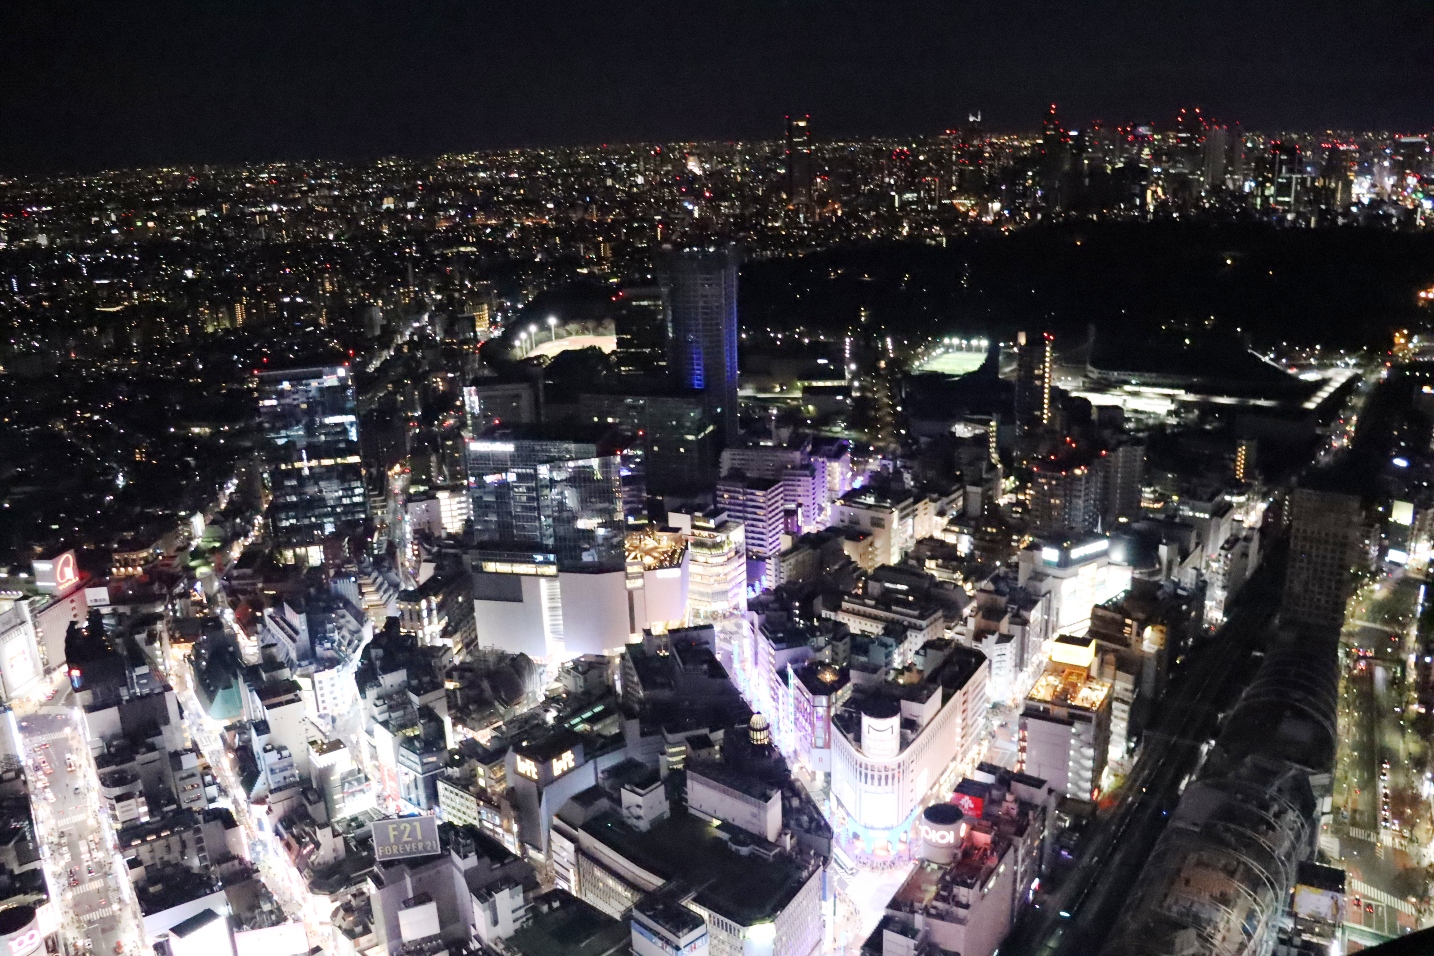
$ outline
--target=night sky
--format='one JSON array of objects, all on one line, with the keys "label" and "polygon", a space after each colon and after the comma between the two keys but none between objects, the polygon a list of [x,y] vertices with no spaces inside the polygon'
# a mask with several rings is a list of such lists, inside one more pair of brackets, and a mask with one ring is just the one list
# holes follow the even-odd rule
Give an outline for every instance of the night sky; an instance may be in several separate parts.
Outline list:
[{"label": "night sky", "polygon": [[957,124],[978,108],[994,129],[1034,128],[1046,103],[1056,101],[1072,126],[1089,120],[1166,122],[1179,105],[1201,105],[1209,114],[1253,128],[1429,128],[1434,125],[1434,4],[1427,0],[1189,0],[997,0],[737,0],[598,3],[581,0],[399,0],[339,2],[212,0],[91,3],[9,0],[0,11],[0,173],[80,170],[172,162],[425,155],[470,148],[656,140],[779,137],[784,112],[810,112],[818,135],[924,134]]}]

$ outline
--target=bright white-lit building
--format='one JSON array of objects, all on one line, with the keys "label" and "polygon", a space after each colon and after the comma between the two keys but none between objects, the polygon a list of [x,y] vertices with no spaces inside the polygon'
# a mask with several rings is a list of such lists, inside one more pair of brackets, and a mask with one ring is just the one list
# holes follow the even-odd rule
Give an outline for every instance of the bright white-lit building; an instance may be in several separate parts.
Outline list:
[{"label": "bright white-lit building", "polygon": [[795,511],[798,525],[802,531],[818,530],[826,526],[830,514],[829,480],[827,474],[827,459],[813,458],[805,447],[770,446],[760,445],[724,449],[721,458],[721,474],[725,476],[735,473],[751,478],[771,479],[781,482],[784,507]]},{"label": "bright white-lit building", "polygon": [[715,509],[696,514],[668,513],[668,523],[683,535],[689,551],[688,608],[689,622],[695,624],[717,620],[746,613],[746,541],[744,524],[728,519],[725,511]]},{"label": "bright white-lit building", "polygon": [[1018,585],[1038,595],[1050,595],[1051,634],[1083,635],[1089,626],[1091,608],[1117,596],[1130,587],[1132,573],[1129,567],[1112,563],[1109,557],[1109,539],[1103,535],[1092,534],[1066,538],[1040,540],[1018,555]]},{"label": "bright white-lit building", "polygon": [[774,844],[782,830],[782,796],[780,790],[758,779],[731,771],[719,764],[688,766],[687,771],[687,799],[689,810],[734,825]]},{"label": "bright white-lit building", "polygon": [[1237,534],[1231,534],[1207,561],[1207,581],[1205,619],[1208,624],[1217,625],[1224,621],[1229,602],[1238,595],[1251,574],[1257,569],[1260,560],[1259,529],[1252,528]]},{"label": "bright white-lit building", "polygon": [[16,602],[12,607],[0,613],[0,703],[8,704],[30,693],[40,686],[44,669],[39,648],[37,632],[30,614],[29,606],[24,602]]},{"label": "bright white-lit building", "polygon": [[832,792],[837,802],[855,824],[869,830],[887,830],[905,825],[929,789],[937,784],[953,760],[972,758],[987,720],[989,664],[980,652],[942,641],[924,651],[921,670],[914,667],[859,695],[854,694],[835,715]]},{"label": "bright white-lit building", "polygon": [[459,534],[463,531],[465,523],[472,517],[472,502],[465,490],[441,488],[433,491],[414,496],[407,502],[406,513],[412,532],[423,532],[436,537]]},{"label": "bright white-lit building", "polygon": [[841,497],[832,507],[832,524],[846,528],[856,528],[870,533],[875,541],[876,558],[879,564],[898,564],[916,542],[916,499],[909,494],[894,499],[873,489],[863,488],[851,491]]},{"label": "bright white-lit building", "polygon": [[716,491],[717,505],[731,517],[744,525],[747,554],[747,578],[749,584],[759,584],[762,590],[776,586],[779,567],[779,556],[783,548],[784,500],[782,482],[777,479],[730,476],[719,480]]},{"label": "bright white-lit building", "polygon": [[789,665],[793,718],[793,750],[795,758],[811,772],[818,774],[831,772],[834,741],[832,715],[850,698],[852,690],[849,671],[823,661],[809,660],[797,665]]},{"label": "bright white-lit building", "polygon": [[[474,616],[478,647],[494,647],[509,653],[523,653],[536,660],[556,663],[579,655],[619,650],[630,638],[634,612],[627,570],[559,571],[547,556],[527,555],[511,559],[485,558],[473,566]],[[673,583],[654,576],[654,583]]]},{"label": "bright white-lit building", "polygon": [[626,540],[627,562],[627,585],[634,639],[640,639],[643,629],[657,633],[684,626],[687,619],[690,582],[690,554],[681,532],[664,529],[647,529],[628,533]]}]

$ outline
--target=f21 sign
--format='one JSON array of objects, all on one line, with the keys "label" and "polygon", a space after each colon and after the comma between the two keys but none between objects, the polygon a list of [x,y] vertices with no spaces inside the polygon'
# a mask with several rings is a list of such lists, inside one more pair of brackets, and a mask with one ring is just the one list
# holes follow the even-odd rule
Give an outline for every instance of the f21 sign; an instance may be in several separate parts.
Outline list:
[{"label": "f21 sign", "polygon": [[372,827],[375,860],[381,862],[440,853],[440,847],[437,818],[433,816],[413,816],[383,819],[375,822]]}]

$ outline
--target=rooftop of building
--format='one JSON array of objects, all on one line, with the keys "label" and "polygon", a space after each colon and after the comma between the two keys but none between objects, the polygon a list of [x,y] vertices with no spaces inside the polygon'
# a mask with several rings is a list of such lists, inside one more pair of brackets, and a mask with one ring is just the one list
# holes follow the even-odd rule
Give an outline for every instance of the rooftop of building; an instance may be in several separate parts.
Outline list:
[{"label": "rooftop of building", "polygon": [[568,728],[560,728],[551,733],[518,742],[512,748],[515,753],[536,761],[547,761],[556,758],[584,743],[584,736]]},{"label": "rooftop of building", "polygon": [[840,503],[846,506],[866,508],[898,508],[915,500],[914,490],[904,486],[890,485],[884,488],[875,485],[853,489],[841,496]]},{"label": "rooftop of building", "polygon": [[1099,710],[1110,695],[1112,684],[1091,677],[1088,670],[1081,667],[1052,663],[1036,681],[1027,696],[1027,700],[1057,706],[1093,712]]},{"label": "rooftop of building", "polygon": [[735,791],[755,800],[767,802],[780,792],[779,788],[755,776],[719,763],[712,762],[689,766],[687,770],[689,781],[694,776],[701,777]]},{"label": "rooftop of building", "polygon": [[595,423],[571,418],[551,422],[495,425],[485,429],[469,447],[481,446],[475,450],[499,454],[517,454],[536,463],[611,456],[628,444],[618,429],[604,423]]},{"label": "rooftop of building", "polygon": [[783,484],[783,479],[748,476],[739,469],[733,469],[724,474],[718,481],[719,494],[723,486],[762,492],[771,491],[777,488]]},{"label": "rooftop of building", "polygon": [[149,916],[185,904],[222,890],[222,885],[216,875],[208,872],[195,872],[179,866],[146,866],[144,879],[136,888],[136,896],[142,915]]},{"label": "rooftop of building", "polygon": [[839,667],[827,662],[814,660],[805,662],[793,668],[794,675],[810,695],[815,697],[835,695],[850,684],[850,670],[845,667]]},{"label": "rooftop of building", "polygon": [[639,530],[628,531],[626,535],[626,558],[629,564],[641,563],[645,571],[680,567],[687,547],[680,531],[669,528],[659,528],[650,526]]},{"label": "rooftop of building", "polygon": [[[923,650],[940,657],[925,673],[914,667],[901,671],[863,693],[855,693],[833,716],[833,721],[838,730],[859,746],[861,734],[860,714],[865,713],[874,717],[892,717],[901,713],[900,701],[925,702],[938,692],[942,695],[942,707],[971,680],[986,660],[985,655],[974,649],[955,645],[944,639],[936,639],[923,644]],[[923,728],[914,728],[902,730],[902,749],[911,743]]]},{"label": "rooftop of building", "polygon": [[605,812],[588,821],[582,829],[626,859],[665,880],[700,874],[706,884],[695,896],[696,903],[743,926],[771,919],[782,910],[803,886],[812,873],[794,858],[781,853],[772,859],[737,854],[729,843],[737,837],[694,815],[678,812],[656,823],[646,832],[634,829],[616,812]]},{"label": "rooftop of building", "polygon": [[270,681],[258,689],[257,696],[265,708],[280,706],[302,701],[302,687],[296,680],[288,679]]},{"label": "rooftop of building", "polygon": [[205,927],[211,924],[224,919],[224,917],[211,908],[207,908],[169,928],[170,936],[185,938],[200,931]]},{"label": "rooftop of building", "polygon": [[529,918],[522,928],[504,942],[506,948],[524,956],[610,956],[628,949],[631,943],[630,931],[626,922],[614,919],[590,904],[562,890],[552,890],[533,900],[529,907]]},{"label": "rooftop of building", "polygon": [[701,917],[682,902],[683,892],[678,888],[663,887],[645,896],[635,904],[634,911],[679,939],[702,928],[705,924]]}]

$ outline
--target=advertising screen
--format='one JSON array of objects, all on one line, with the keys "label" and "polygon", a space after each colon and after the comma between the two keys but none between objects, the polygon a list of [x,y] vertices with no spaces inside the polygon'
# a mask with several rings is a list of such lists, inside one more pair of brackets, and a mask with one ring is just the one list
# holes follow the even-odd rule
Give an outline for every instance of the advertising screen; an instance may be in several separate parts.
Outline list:
[{"label": "advertising screen", "polygon": [[437,818],[432,816],[414,816],[380,820],[373,823],[374,858],[379,862],[433,854],[440,852]]}]

